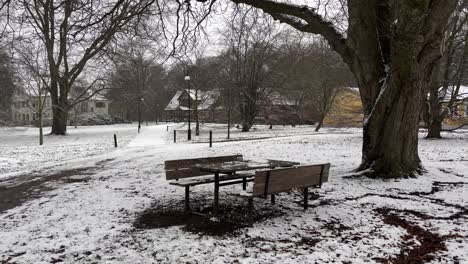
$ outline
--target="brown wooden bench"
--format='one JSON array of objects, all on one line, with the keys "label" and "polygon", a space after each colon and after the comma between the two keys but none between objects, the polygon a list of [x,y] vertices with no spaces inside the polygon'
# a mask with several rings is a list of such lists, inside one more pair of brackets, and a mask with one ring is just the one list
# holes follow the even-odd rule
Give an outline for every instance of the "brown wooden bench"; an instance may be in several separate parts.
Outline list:
[{"label": "brown wooden bench", "polygon": [[266,199],[267,195],[271,195],[271,202],[275,204],[275,194],[286,192],[296,189],[303,189],[304,199],[304,210],[308,209],[308,188],[313,187],[320,188],[323,183],[328,181],[330,163],[302,166],[291,168],[287,168],[268,170],[256,171],[253,188],[250,192],[243,192],[237,195],[248,199],[249,217],[249,225],[253,225],[253,213],[254,207],[253,202],[253,198],[261,198]]},{"label": "brown wooden bench", "polygon": [[[190,187],[193,186],[205,184],[209,184],[215,182],[214,177],[206,177],[209,175],[214,175],[210,172],[206,172],[194,167],[194,165],[201,164],[206,164],[227,162],[236,161],[243,161],[243,155],[231,155],[227,156],[220,156],[189,159],[171,160],[165,161],[166,180],[176,180],[169,183],[176,186],[185,187],[185,210],[189,211],[189,197]],[[219,175],[219,181],[229,181],[219,185],[219,186],[241,183],[243,183],[243,188],[245,189],[248,181],[253,181],[248,177],[253,177],[254,173],[241,173],[243,174],[231,175]],[[231,181],[232,180],[241,179],[241,182],[237,181]]]}]

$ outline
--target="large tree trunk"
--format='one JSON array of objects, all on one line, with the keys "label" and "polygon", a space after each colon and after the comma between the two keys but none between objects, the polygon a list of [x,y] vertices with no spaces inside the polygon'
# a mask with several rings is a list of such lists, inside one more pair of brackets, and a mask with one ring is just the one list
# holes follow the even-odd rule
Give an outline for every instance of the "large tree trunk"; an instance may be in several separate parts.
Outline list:
[{"label": "large tree trunk", "polygon": [[[367,106],[371,111],[367,113],[363,128],[363,138],[362,163],[358,170],[367,170],[370,176],[388,178],[413,176],[421,173],[423,169],[418,153],[418,138],[420,115],[436,65],[441,56],[440,49],[444,30],[443,26],[431,24],[427,25],[420,22],[427,15],[426,5],[417,5],[404,1],[400,5],[399,10],[400,14],[398,23],[395,29],[395,34],[392,40],[392,47],[388,54],[391,64],[387,65],[388,69],[385,78],[378,88],[379,93],[374,99],[371,107]],[[430,15],[437,19],[434,23],[447,23],[448,13],[438,13],[436,8],[442,8],[439,3],[433,6]]]},{"label": "large tree trunk", "polygon": [[251,128],[253,126],[256,114],[257,106],[257,88],[255,87],[249,87],[244,91],[241,106],[241,114],[242,122],[241,120],[242,128],[242,132],[248,132]]},{"label": "large tree trunk", "polygon": [[375,110],[365,121],[363,128],[363,137],[362,162],[358,170],[367,170],[366,174],[373,177],[394,178],[392,177],[411,176],[421,172],[422,168],[418,153],[418,139],[419,117],[422,105],[422,86],[416,82],[411,82],[401,86],[391,85],[383,89],[388,90],[389,95],[381,97],[376,107],[386,110]]},{"label": "large tree trunk", "polygon": [[52,110],[53,117],[52,122],[52,127],[51,134],[54,135],[66,135],[67,124],[68,118],[68,112],[69,106],[68,108],[67,98],[60,96],[53,92],[51,92]]},{"label": "large tree trunk", "polygon": [[437,81],[437,85],[432,85],[431,88],[429,99],[428,119],[427,121],[428,133],[426,138],[433,138],[440,139],[441,137],[442,126],[443,118],[442,112],[441,105],[439,101],[439,86]]},{"label": "large tree trunk", "polygon": [[327,20],[322,17],[312,8],[275,1],[259,0],[231,0],[237,3],[245,3],[264,10],[276,19],[288,24],[301,31],[319,34],[325,37],[333,49],[338,52],[354,74],[358,83],[364,111],[362,162],[358,169],[373,177],[392,177],[413,176],[422,171],[422,167],[418,154],[418,140],[419,118],[424,99],[428,91],[427,87],[434,70],[434,65],[441,57],[442,40],[449,17],[457,5],[457,0],[418,0],[397,1],[381,0],[364,1],[360,0],[348,0],[348,23],[347,38],[342,34]]},{"label": "large tree trunk", "polygon": [[52,129],[51,134],[56,135],[66,135],[67,124],[68,116],[68,111],[67,111],[60,107],[53,107],[53,112]]}]

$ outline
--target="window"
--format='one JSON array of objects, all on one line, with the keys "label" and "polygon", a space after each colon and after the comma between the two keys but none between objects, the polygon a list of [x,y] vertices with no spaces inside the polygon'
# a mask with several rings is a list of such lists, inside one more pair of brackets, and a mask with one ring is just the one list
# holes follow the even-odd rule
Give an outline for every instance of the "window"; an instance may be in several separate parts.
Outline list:
[{"label": "window", "polygon": [[96,102],[96,108],[105,108],[106,106],[107,105],[103,102]]}]

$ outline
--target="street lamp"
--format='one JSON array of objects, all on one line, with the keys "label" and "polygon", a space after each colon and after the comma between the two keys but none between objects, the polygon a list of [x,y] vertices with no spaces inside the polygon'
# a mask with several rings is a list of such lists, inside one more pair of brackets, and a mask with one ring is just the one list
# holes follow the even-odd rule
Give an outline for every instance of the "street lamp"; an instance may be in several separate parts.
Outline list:
[{"label": "street lamp", "polygon": [[143,103],[144,99],[145,98],[140,98],[138,104],[138,133],[140,133],[141,125],[141,104]]},{"label": "street lamp", "polygon": [[156,112],[156,121],[155,119],[157,125],[158,123],[158,121],[160,109],[160,105],[159,102],[156,106],[157,111]]},{"label": "street lamp", "polygon": [[184,79],[187,83],[188,91],[188,140],[191,140],[191,106],[191,102],[190,85],[190,77],[188,74],[188,70],[187,73]]}]

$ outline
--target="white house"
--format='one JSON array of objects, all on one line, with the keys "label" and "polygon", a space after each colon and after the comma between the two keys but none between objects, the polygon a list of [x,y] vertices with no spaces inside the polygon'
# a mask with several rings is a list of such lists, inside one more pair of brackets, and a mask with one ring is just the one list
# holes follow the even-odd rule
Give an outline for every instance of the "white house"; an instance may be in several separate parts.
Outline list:
[{"label": "white house", "polygon": [[[12,121],[17,124],[26,125],[34,124],[38,118],[39,96],[23,94],[14,95],[11,109]],[[89,99],[75,105],[69,112],[69,115],[87,113],[94,113],[109,114],[109,100],[100,95],[96,94]],[[52,119],[52,104],[51,97],[49,95],[40,97],[44,103],[43,108],[43,120]]]}]

